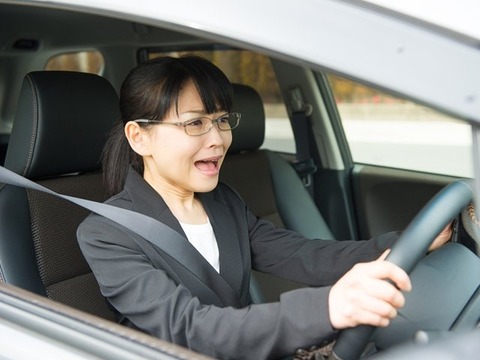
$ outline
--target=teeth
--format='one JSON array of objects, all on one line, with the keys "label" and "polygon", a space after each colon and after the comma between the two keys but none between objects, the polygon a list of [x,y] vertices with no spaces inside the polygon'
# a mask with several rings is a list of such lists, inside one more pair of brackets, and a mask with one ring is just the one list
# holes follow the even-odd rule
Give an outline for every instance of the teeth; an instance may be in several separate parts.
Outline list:
[{"label": "teeth", "polygon": [[202,162],[206,163],[210,163],[217,164],[219,160],[199,160]]}]

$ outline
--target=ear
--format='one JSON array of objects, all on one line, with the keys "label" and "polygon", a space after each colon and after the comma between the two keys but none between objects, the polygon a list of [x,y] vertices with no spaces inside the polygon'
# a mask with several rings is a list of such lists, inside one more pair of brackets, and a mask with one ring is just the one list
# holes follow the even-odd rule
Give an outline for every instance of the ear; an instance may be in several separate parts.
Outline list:
[{"label": "ear", "polygon": [[150,155],[149,147],[148,145],[149,141],[149,137],[146,129],[141,128],[139,124],[133,121],[126,122],[124,129],[125,135],[131,147],[135,152],[141,156],[146,156]]}]

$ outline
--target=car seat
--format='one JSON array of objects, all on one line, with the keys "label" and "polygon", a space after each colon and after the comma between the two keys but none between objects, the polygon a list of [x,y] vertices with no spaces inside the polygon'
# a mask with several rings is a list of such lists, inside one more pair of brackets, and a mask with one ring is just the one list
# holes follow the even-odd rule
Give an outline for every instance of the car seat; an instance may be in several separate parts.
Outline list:
[{"label": "car seat", "polygon": [[[233,131],[233,141],[222,167],[220,175],[220,180],[232,186],[240,195],[252,211],[259,217],[270,221],[277,226],[294,230],[310,238],[335,239],[330,230],[300,178],[289,162],[276,152],[266,149],[261,149],[264,139],[266,122],[263,102],[258,92],[250,86],[234,84],[234,98],[233,111],[240,112],[242,116],[239,127]],[[254,273],[266,301],[277,301],[279,293],[296,288],[303,285],[257,272]]]},{"label": "car seat", "polygon": [[[27,74],[22,85],[17,112],[5,160],[5,167],[50,189],[65,194],[103,202],[106,198],[103,188],[100,170],[100,157],[107,134],[119,117],[118,96],[108,81],[99,76],[84,73],[56,71],[40,71]],[[86,210],[63,200],[44,193],[3,184],[0,189],[0,276],[3,281],[90,313],[113,320],[113,315],[100,292],[96,281],[77,244],[76,229],[88,214]]]}]

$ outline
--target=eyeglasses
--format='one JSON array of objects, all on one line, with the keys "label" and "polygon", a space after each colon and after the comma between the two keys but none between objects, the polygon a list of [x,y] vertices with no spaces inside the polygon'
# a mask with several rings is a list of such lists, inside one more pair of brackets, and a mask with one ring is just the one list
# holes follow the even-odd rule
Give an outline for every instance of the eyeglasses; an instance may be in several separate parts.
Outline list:
[{"label": "eyeglasses", "polygon": [[182,122],[164,122],[163,120],[159,120],[139,119],[133,121],[139,123],[158,124],[162,124],[178,126],[183,126],[186,133],[191,136],[199,136],[205,134],[210,131],[215,122],[219,131],[230,131],[234,129],[238,126],[241,117],[241,113],[234,113],[227,113],[222,115],[216,119],[211,119],[207,117],[200,117],[189,120]]}]

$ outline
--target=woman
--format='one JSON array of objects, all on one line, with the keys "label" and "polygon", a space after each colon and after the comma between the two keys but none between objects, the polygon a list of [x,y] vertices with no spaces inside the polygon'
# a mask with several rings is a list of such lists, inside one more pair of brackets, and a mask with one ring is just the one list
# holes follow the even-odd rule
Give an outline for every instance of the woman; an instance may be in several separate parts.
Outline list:
[{"label": "woman", "polygon": [[[255,359],[277,358],[293,354],[295,349],[319,344],[334,337],[338,330],[362,324],[386,326],[405,301],[401,292],[410,290],[410,282],[406,273],[392,264],[378,259],[395,241],[398,233],[390,233],[368,241],[336,241],[309,240],[293,232],[276,228],[270,223],[254,216],[235,191],[218,181],[219,172],[232,139],[232,131],[238,125],[241,115],[230,113],[232,104],[232,87],[225,75],[211,63],[201,58],[189,56],[178,59],[168,57],[149,61],[132,70],[122,86],[120,100],[122,121],[113,131],[105,148],[104,159],[105,180],[111,196],[107,203],[154,217],[183,235],[188,245],[186,255],[190,264],[178,262],[141,237],[93,213],[78,228],[78,237],[81,248],[99,283],[102,292],[114,309],[120,323],[137,328],[166,340],[218,358]],[[313,287],[286,292],[277,303],[252,305],[249,301],[250,268],[274,274],[287,273],[289,279],[305,283]],[[437,246],[448,240],[451,234],[447,231],[437,238]],[[398,288],[390,284],[382,279],[390,279]],[[196,270],[191,270],[192,261]]]}]

